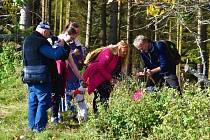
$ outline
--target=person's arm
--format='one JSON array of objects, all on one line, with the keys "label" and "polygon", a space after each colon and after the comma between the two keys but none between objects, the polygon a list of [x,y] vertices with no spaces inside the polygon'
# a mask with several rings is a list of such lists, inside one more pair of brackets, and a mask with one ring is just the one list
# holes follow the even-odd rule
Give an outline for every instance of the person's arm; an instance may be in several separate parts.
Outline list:
[{"label": "person's arm", "polygon": [[79,80],[82,80],[83,79],[79,72],[79,71],[75,63],[74,62],[73,58],[70,52],[67,62],[66,60],[67,65],[69,65],[73,72]]},{"label": "person's arm", "polygon": [[64,56],[68,56],[68,50],[65,50],[64,47],[60,46],[58,46],[55,48],[54,48],[50,45],[44,45],[39,48],[40,53],[47,57],[51,59],[55,59],[56,60],[60,59]]},{"label": "person's arm", "polygon": [[159,73],[161,71],[161,67],[156,67],[156,68],[149,70],[151,69],[147,69],[146,74],[147,76],[151,76],[156,73]]}]

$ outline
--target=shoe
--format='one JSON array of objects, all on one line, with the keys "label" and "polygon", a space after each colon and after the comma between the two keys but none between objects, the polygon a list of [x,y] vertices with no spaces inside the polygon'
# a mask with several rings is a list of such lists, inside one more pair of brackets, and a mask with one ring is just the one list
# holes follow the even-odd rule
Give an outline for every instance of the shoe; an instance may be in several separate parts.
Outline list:
[{"label": "shoe", "polygon": [[59,117],[51,117],[51,123],[58,124],[58,120],[59,122],[58,118]]}]

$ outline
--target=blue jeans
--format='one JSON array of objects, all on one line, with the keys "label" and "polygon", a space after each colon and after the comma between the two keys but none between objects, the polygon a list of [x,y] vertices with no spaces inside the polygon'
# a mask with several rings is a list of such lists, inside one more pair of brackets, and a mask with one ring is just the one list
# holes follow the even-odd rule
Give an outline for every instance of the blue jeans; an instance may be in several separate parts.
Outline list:
[{"label": "blue jeans", "polygon": [[29,129],[41,132],[44,128],[45,129],[48,119],[47,110],[50,108],[51,104],[51,96],[52,88],[50,83],[46,84],[28,84],[28,121],[28,125]]}]

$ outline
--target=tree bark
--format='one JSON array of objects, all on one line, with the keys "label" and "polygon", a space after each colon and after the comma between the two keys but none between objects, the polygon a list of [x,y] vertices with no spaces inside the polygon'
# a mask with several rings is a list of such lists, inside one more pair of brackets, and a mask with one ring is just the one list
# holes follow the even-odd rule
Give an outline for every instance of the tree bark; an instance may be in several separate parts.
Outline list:
[{"label": "tree bark", "polygon": [[46,19],[46,15],[45,11],[46,7],[46,3],[45,0],[41,0],[41,4],[42,10],[41,8],[42,12],[42,21],[45,21]]},{"label": "tree bark", "polygon": [[87,17],[86,32],[86,36],[85,47],[89,48],[90,44],[90,38],[91,34],[90,36],[91,28],[91,20],[92,6],[92,0],[88,0],[88,6]]},{"label": "tree bark", "polygon": [[106,37],[107,39],[106,34],[106,6],[107,0],[102,0],[101,9],[101,44],[102,46],[106,46]]},{"label": "tree bark", "polygon": [[55,0],[55,5],[54,9],[55,7],[54,16],[54,34],[56,34],[57,30],[57,13],[58,3],[57,5],[58,0]]},{"label": "tree bark", "polygon": [[52,20],[52,1],[50,0],[48,0],[48,21],[51,26]]},{"label": "tree bark", "polygon": [[24,30],[31,26],[31,22],[32,24],[31,19],[32,21],[31,16],[32,18],[30,11],[32,11],[32,1],[30,0],[26,2],[22,7],[20,11],[20,15],[21,13],[20,18],[19,25],[20,23],[20,29]]},{"label": "tree bark", "polygon": [[121,14],[122,4],[121,0],[119,1],[118,2],[118,33],[117,40],[120,41],[121,39],[121,29],[120,31],[121,23]]},{"label": "tree bark", "polygon": [[[200,71],[204,76],[208,76],[208,72],[206,71],[208,71],[207,67],[206,63],[207,65],[207,56],[206,54],[207,50],[206,43],[204,42],[207,38],[207,25],[203,24],[202,20],[203,21],[204,20],[205,10],[204,11],[203,7],[199,7],[198,12],[198,33],[197,44],[199,48],[200,52],[201,64],[199,65],[203,65],[197,68],[201,68],[197,70]],[[203,82],[200,83],[201,89],[203,86]],[[199,3],[202,3],[203,1],[204,0],[199,0]],[[197,80],[200,81],[200,79]]]},{"label": "tree bark", "polygon": [[[130,44],[131,44],[132,40],[131,40],[132,38],[130,29],[131,30],[132,28],[132,21],[131,17],[132,9],[131,10],[132,6],[132,0],[128,0],[128,6],[127,21],[127,43]],[[128,63],[127,68],[127,75],[130,75],[132,72],[132,47],[129,47],[128,52],[127,63],[128,61],[127,65]]]},{"label": "tree bark", "polygon": [[71,5],[71,1],[69,0],[67,1],[66,12],[66,26],[70,21],[70,17]]},{"label": "tree bark", "polygon": [[63,28],[63,0],[60,0],[60,14],[59,12],[60,16],[60,18],[59,22],[60,20],[59,25],[60,25],[59,28],[59,33],[61,33]]},{"label": "tree bark", "polygon": [[117,29],[118,23],[117,19],[118,21],[118,15],[117,17],[118,11],[117,13],[118,9],[118,2],[115,0],[110,3],[111,4],[110,23],[110,37],[109,35],[110,39],[109,40],[110,44],[116,44],[117,42]]}]

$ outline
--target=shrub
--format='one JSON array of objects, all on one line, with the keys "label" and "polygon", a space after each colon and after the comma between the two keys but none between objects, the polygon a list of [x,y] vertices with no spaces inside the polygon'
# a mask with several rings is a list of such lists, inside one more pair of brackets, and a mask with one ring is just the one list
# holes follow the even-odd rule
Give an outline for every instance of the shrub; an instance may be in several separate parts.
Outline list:
[{"label": "shrub", "polygon": [[10,75],[15,75],[16,71],[18,71],[20,69],[22,60],[21,62],[22,57],[21,56],[21,52],[16,52],[15,48],[16,44],[12,42],[8,43],[3,43],[1,47],[0,56],[0,81],[2,82],[3,79],[7,79],[8,78],[12,76]]},{"label": "shrub", "polygon": [[183,96],[179,96],[177,92],[172,89],[166,88],[157,92],[151,93],[146,93],[139,101],[135,102],[131,100],[132,93],[137,89],[140,88],[134,81],[123,81],[117,85],[111,96],[109,109],[107,112],[100,108],[100,112],[98,116],[90,118],[89,122],[85,126],[83,130],[83,137],[85,133],[87,137],[91,135],[96,139],[162,139],[197,139],[201,137],[205,139],[208,135],[209,126],[208,128],[208,119],[209,99],[206,97],[209,97],[209,91],[204,93],[196,91],[189,91],[185,92]]}]

